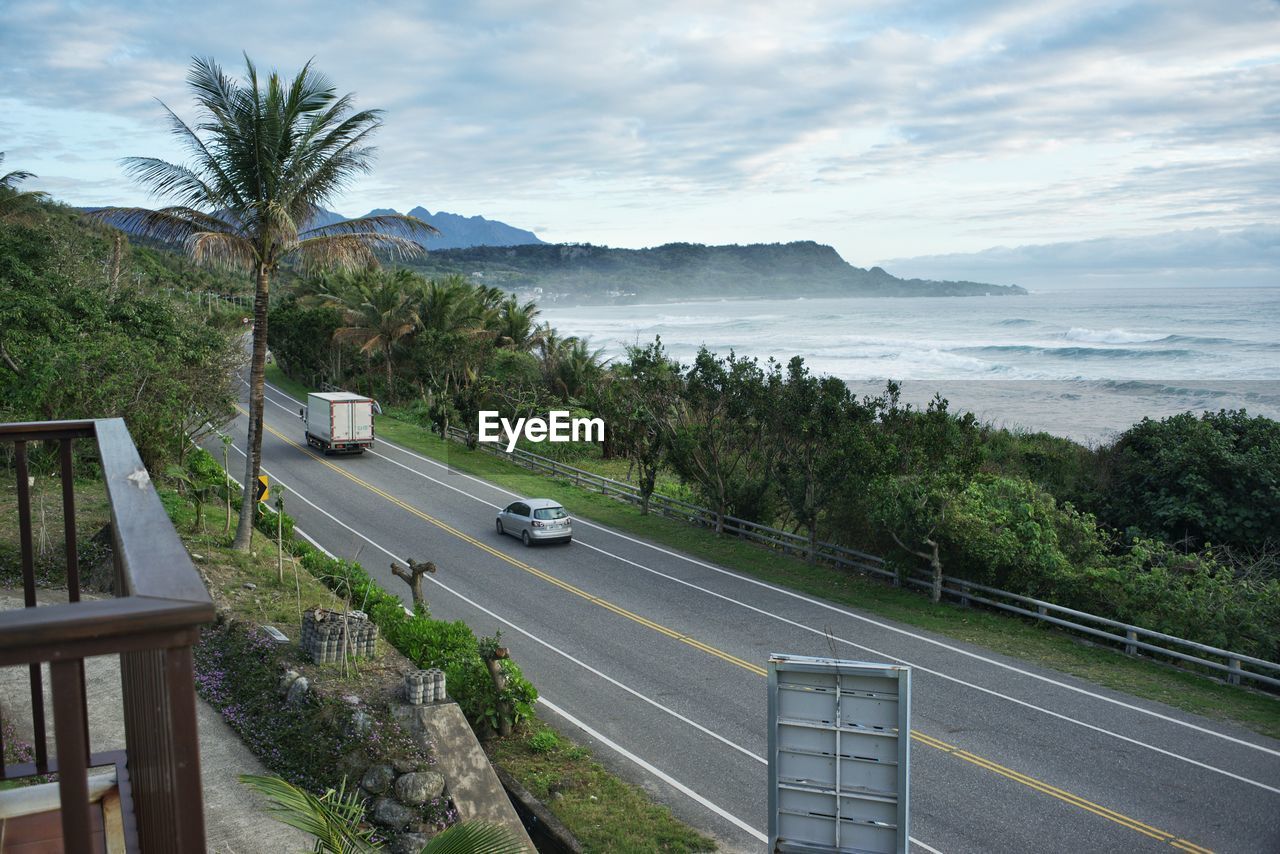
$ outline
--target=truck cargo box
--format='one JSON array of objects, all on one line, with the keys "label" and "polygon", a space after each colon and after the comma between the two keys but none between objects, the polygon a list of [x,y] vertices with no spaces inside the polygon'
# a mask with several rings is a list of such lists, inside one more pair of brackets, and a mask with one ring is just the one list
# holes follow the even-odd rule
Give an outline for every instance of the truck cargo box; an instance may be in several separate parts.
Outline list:
[{"label": "truck cargo box", "polygon": [[376,404],[372,399],[348,392],[309,393],[306,407],[301,413],[306,426],[306,437],[309,444],[328,453],[338,452],[357,453],[373,446],[374,434],[374,415]]}]

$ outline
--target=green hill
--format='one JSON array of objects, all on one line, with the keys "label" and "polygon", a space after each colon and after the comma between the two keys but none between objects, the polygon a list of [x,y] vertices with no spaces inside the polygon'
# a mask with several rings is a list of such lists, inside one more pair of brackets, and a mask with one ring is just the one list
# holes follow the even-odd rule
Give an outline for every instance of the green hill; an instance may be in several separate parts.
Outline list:
[{"label": "green hill", "polygon": [[409,265],[429,275],[459,273],[486,284],[512,290],[536,288],[570,301],[589,302],[661,300],[734,297],[781,298],[851,296],[957,296],[1026,294],[1021,287],[968,282],[901,279],[878,267],[863,270],[846,263],[833,248],[810,241],[792,243],[712,246],[680,242],[647,249],[623,249],[585,244],[546,244],[499,247],[483,246],[435,251]]}]

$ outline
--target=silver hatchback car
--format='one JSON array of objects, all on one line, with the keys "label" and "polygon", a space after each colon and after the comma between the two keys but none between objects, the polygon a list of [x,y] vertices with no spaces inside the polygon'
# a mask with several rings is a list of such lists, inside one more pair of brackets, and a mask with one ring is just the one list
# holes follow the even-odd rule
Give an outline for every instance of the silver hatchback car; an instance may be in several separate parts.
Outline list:
[{"label": "silver hatchback car", "polygon": [[535,542],[570,542],[572,538],[571,520],[564,508],[557,502],[547,499],[527,499],[513,502],[498,513],[496,521],[497,533],[519,537],[527,547]]}]

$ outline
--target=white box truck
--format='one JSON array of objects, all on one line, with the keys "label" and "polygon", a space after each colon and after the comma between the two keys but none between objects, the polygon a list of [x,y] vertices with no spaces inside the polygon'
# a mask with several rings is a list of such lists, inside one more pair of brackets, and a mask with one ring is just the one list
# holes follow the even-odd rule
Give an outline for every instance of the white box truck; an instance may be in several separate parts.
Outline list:
[{"label": "white box truck", "polygon": [[362,453],[365,448],[372,448],[374,437],[374,416],[377,405],[372,399],[349,392],[309,393],[306,407],[300,410],[300,415],[304,422],[307,444],[322,450],[326,455],[334,453]]}]

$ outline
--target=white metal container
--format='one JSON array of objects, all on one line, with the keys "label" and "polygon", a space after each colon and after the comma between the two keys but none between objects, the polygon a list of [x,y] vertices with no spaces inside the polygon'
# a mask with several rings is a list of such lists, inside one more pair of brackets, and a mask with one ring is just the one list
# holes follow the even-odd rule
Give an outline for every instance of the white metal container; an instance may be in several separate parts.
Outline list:
[{"label": "white metal container", "polygon": [[374,413],[376,405],[372,399],[348,392],[308,393],[306,408],[300,412],[305,424],[306,437],[309,444],[322,450],[326,453],[360,453],[366,448],[372,448],[374,439]]}]

